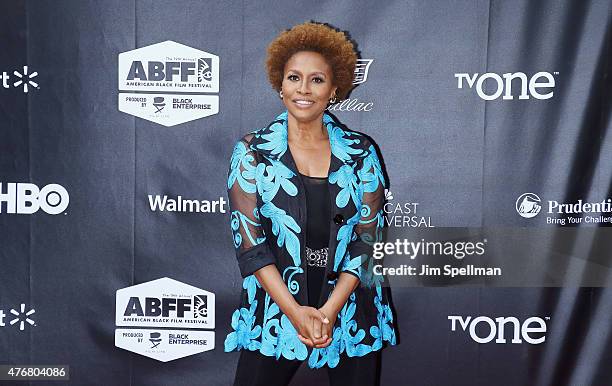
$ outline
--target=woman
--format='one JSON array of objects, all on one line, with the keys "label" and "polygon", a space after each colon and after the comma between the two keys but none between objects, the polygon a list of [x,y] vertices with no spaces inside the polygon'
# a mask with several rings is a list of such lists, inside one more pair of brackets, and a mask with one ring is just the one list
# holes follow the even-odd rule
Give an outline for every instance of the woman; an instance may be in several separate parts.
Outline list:
[{"label": "woman", "polygon": [[241,351],[234,385],[287,385],[303,360],[312,368],[327,367],[331,385],[376,385],[383,343],[396,344],[395,329],[386,288],[382,288],[382,278],[372,274],[372,243],[381,238],[385,182],[375,149],[366,137],[343,127],[325,111],[328,105],[347,95],[351,88],[357,58],[352,44],[343,33],[319,23],[304,23],[280,34],[269,46],[267,63],[268,77],[287,109],[265,128],[248,133],[235,145],[230,164],[228,190],[231,212],[231,224],[239,267],[244,280],[241,306],[232,316],[232,331],[226,338],[225,351]]}]

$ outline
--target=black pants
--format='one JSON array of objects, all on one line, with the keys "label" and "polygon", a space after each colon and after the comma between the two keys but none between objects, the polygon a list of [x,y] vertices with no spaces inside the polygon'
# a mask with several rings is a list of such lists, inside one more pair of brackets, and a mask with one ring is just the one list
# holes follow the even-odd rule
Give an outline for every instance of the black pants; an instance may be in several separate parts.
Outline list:
[{"label": "black pants", "polygon": [[[254,352],[243,349],[240,353],[234,386],[287,386],[303,361],[295,360],[289,360],[282,358],[268,357],[258,352]],[[328,375],[331,386],[379,386],[381,354],[380,350],[369,353],[362,357],[349,357],[345,355],[341,355],[339,363],[335,368],[327,368]]]}]

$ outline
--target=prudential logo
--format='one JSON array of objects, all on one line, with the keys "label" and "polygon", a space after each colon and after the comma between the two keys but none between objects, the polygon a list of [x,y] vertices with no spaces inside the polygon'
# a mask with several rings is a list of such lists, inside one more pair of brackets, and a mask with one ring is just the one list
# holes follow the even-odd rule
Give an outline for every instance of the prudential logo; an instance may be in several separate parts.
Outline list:
[{"label": "prudential logo", "polygon": [[526,218],[533,218],[539,214],[543,206],[545,207],[544,212],[546,216],[546,223],[564,226],[569,225],[589,224],[599,226],[602,224],[612,224],[612,198],[606,198],[599,201],[587,201],[583,199],[579,199],[574,202],[560,202],[556,200],[548,200],[543,202],[537,194],[533,193],[522,193],[515,202],[515,209],[520,216]]},{"label": "prudential logo", "polygon": [[0,74],[1,83],[3,88],[8,89],[12,87],[15,88],[20,88],[24,93],[28,93],[30,89],[39,89],[38,83],[34,80],[38,75],[37,71],[32,72],[27,65],[22,67],[22,69],[14,70],[11,75],[5,71]]},{"label": "prudential logo", "polygon": [[536,216],[540,211],[542,207],[541,199],[537,194],[533,193],[524,193],[518,197],[515,204],[515,208],[517,212],[521,217],[528,218],[532,218]]}]

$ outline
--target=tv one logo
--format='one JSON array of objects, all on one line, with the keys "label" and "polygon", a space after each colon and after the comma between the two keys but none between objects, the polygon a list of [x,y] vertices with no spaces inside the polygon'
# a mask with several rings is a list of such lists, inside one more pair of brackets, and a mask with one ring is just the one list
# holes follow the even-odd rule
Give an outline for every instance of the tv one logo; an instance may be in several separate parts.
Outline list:
[{"label": "tv one logo", "polygon": [[58,184],[49,184],[40,189],[37,185],[30,183],[0,183],[0,213],[23,214],[32,214],[40,210],[50,214],[54,215],[64,212],[68,206],[69,202],[69,195],[66,189]]},{"label": "tv one logo", "polygon": [[[555,80],[553,75],[558,75],[558,72],[551,73],[542,71],[534,74],[529,78],[526,74],[522,72],[498,74],[494,73],[485,73],[481,74],[477,73],[455,73],[454,75],[457,80],[457,85],[458,89],[463,89],[465,85],[470,89],[475,88],[477,94],[481,99],[489,101],[497,99],[501,96],[503,100],[512,100],[518,93],[518,100],[524,100],[532,98],[543,100],[552,98],[554,94]],[[485,83],[492,83],[492,87],[489,91],[490,93],[485,92]]]},{"label": "tv one logo", "polygon": [[459,316],[447,316],[451,323],[451,331],[455,332],[459,329],[468,333],[472,340],[481,344],[489,343],[494,340],[496,344],[505,344],[511,337],[511,343],[518,344],[525,342],[532,344],[540,344],[544,342],[546,338],[547,326],[546,322],[551,318],[530,317],[521,322],[515,317],[498,317],[494,319],[486,316],[479,316],[475,318]]}]

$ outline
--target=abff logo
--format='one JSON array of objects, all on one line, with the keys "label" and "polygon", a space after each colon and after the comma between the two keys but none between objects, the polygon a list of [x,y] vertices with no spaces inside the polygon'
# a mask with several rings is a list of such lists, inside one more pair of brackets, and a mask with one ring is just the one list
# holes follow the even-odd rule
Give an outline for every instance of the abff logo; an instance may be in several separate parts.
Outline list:
[{"label": "abff logo", "polygon": [[117,290],[116,297],[116,326],[161,327],[214,328],[215,318],[215,294],[210,292],[166,277],[144,283]]},{"label": "abff logo", "polygon": [[[213,329],[215,324],[215,293],[169,278],[165,277],[117,290],[116,295],[116,326],[129,326],[130,328],[115,328],[115,346],[142,355],[165,362],[215,349],[215,331],[201,331],[201,329]],[[146,327],[165,328],[162,330],[152,330]],[[180,329],[167,329],[176,327]]]},{"label": "abff logo", "polygon": [[172,92],[219,93],[219,57],[210,53],[187,46],[173,41],[166,41],[119,54],[118,79],[119,83],[118,90],[147,92],[151,91]]},{"label": "abff logo", "polygon": [[[179,81],[183,82],[194,81],[189,77],[196,74],[196,63],[192,60],[188,61],[170,61],[166,62],[154,61],[148,61],[146,70],[142,61],[133,61],[126,80],[132,81],[136,80],[145,81]],[[197,82],[202,83],[211,81],[213,77],[211,67],[211,58],[197,58]]]},{"label": "abff logo", "polygon": [[219,56],[172,41],[165,41],[121,53],[118,58],[118,107],[119,111],[169,127],[217,114],[219,110]]},{"label": "abff logo", "polygon": [[151,297],[145,297],[143,303],[139,297],[131,297],[124,312],[124,316],[167,317],[185,318],[187,313],[193,311],[193,318],[204,318],[208,316],[207,302],[207,295],[202,295],[194,295],[192,299],[161,298]]},{"label": "abff logo", "polygon": [[533,193],[524,193],[518,197],[515,203],[515,208],[517,212],[521,217],[528,218],[532,218],[536,216],[540,212],[541,208],[541,199],[537,194]]}]

